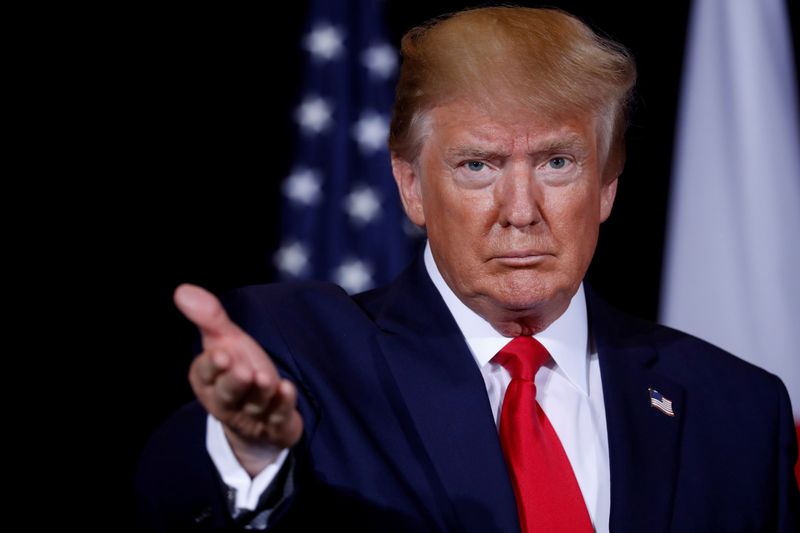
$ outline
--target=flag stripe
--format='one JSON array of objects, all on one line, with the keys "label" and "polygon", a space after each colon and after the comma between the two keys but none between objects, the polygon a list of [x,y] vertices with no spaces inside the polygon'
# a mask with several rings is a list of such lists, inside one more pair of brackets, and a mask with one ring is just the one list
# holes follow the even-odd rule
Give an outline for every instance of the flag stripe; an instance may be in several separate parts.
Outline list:
[{"label": "flag stripe", "polygon": [[676,146],[662,296],[661,320],[669,325],[693,333],[780,376],[792,396],[795,418],[800,420],[800,360],[797,356],[800,332],[794,323],[800,315],[800,245],[800,157],[794,64],[783,0],[767,0],[756,2],[730,2],[723,0],[700,0],[694,3],[690,24]]},{"label": "flag stripe", "polygon": [[693,333],[781,377],[791,396],[796,423],[800,425],[800,330],[794,323],[800,315],[800,245],[800,139],[794,63],[785,0],[760,0],[756,2],[730,2],[726,0],[696,0],[692,5],[677,135],[661,302],[661,320],[668,325]]}]

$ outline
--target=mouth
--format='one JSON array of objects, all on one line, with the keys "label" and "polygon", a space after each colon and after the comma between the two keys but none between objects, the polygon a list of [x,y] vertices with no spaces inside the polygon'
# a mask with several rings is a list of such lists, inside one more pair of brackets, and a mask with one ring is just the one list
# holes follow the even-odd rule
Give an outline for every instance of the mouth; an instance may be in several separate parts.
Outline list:
[{"label": "mouth", "polygon": [[503,253],[494,257],[493,260],[505,266],[514,267],[525,267],[534,266],[541,263],[549,258],[553,257],[553,254],[536,250],[522,250]]}]

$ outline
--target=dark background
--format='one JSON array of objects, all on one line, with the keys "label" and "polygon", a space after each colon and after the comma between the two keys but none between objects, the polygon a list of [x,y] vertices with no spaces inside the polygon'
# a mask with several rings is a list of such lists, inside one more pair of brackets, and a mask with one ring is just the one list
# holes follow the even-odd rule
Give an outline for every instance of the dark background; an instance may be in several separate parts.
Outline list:
[{"label": "dark background", "polygon": [[[296,0],[270,12],[240,11],[233,7],[163,11],[132,10],[118,16],[125,21],[122,37],[111,26],[99,47],[113,42],[113,49],[100,54],[104,74],[97,144],[109,168],[105,198],[85,230],[99,234],[90,256],[97,261],[85,271],[99,290],[98,317],[105,326],[94,343],[108,371],[97,389],[92,390],[87,405],[104,404],[101,430],[112,439],[123,465],[112,477],[121,482],[110,509],[130,510],[134,465],[149,434],[192,395],[186,380],[190,360],[192,327],[172,306],[171,293],[180,282],[198,283],[214,291],[273,280],[271,257],[279,238],[280,183],[292,167],[293,109],[299,100],[304,56],[298,45],[306,23],[308,2]],[[600,242],[589,276],[596,289],[615,305],[635,315],[656,319],[674,127],[689,1],[655,2],[549,1],[581,17],[586,23],[631,48],[639,69],[638,96],[628,136],[628,157],[612,217],[602,228]],[[480,3],[431,0],[421,3],[385,0],[387,19],[395,45],[405,30],[435,15]],[[800,9],[790,5],[795,34]]]}]

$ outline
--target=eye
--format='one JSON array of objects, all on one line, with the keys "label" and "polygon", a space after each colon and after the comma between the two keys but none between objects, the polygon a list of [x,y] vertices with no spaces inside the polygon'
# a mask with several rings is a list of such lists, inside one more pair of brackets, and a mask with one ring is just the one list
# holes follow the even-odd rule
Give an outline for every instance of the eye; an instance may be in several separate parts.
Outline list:
[{"label": "eye", "polygon": [[469,161],[466,163],[466,167],[470,170],[476,172],[478,172],[484,169],[486,165],[482,162],[478,161]]},{"label": "eye", "polygon": [[565,167],[567,163],[567,159],[563,157],[553,157],[548,162],[550,168],[555,169],[561,169]]}]

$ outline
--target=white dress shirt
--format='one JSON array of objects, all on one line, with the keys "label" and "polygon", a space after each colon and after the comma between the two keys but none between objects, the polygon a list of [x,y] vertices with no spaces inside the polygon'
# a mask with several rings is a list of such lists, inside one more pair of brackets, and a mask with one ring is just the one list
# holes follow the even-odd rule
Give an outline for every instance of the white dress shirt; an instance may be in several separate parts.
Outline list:
[{"label": "white dress shirt", "polygon": [[274,462],[269,465],[252,479],[236,458],[224,433],[221,422],[212,416],[208,414],[206,437],[206,445],[208,452],[224,483],[231,489],[235,490],[235,508],[250,510],[255,509],[261,496],[278,473],[288,456],[289,449],[282,450]]},{"label": "white dress shirt", "polygon": [[[582,284],[565,313],[535,337],[551,353],[552,359],[541,368],[535,378],[538,401],[559,437],[574,471],[595,530],[604,533],[608,531],[610,507],[610,481],[606,422],[598,357],[590,342],[584,290]],[[485,320],[461,302],[445,282],[436,265],[428,243],[424,256],[426,270],[456,321],[483,376],[495,421],[499,421],[504,393],[511,379],[509,373],[501,366],[490,361],[510,339],[501,335]],[[277,474],[287,455],[285,450],[276,462],[251,479],[235,458],[219,422],[209,415],[207,427],[207,449],[224,482],[236,492],[236,508],[254,509],[260,496]]]}]

